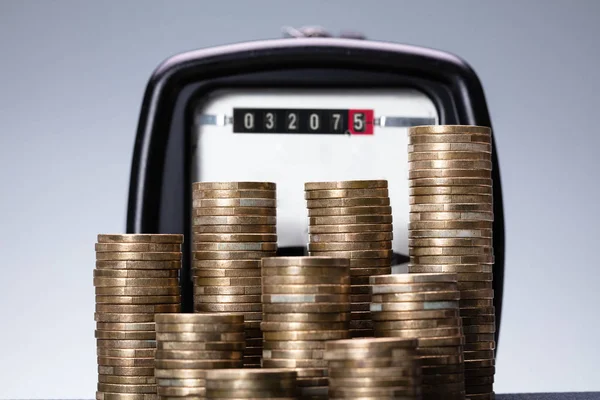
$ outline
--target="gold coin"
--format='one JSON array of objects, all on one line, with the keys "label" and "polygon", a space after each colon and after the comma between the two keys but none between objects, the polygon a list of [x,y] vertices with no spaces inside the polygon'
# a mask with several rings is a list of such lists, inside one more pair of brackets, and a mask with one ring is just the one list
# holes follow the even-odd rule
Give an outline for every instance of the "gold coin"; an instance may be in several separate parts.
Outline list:
[{"label": "gold coin", "polygon": [[433,186],[413,187],[409,188],[409,196],[438,195],[492,195],[493,191],[491,186]]},{"label": "gold coin", "polygon": [[373,189],[342,189],[320,190],[305,191],[305,200],[342,198],[363,198],[384,197],[388,197],[389,193],[387,188],[377,188]]},{"label": "gold coin", "polygon": [[189,332],[194,333],[215,332],[219,332],[223,333],[228,332],[242,332],[244,329],[244,323],[238,323],[234,324],[230,323],[219,323],[215,322],[209,323],[185,323],[180,322],[176,323],[156,323],[156,332],[166,333],[171,332]]},{"label": "gold coin", "polygon": [[370,293],[374,294],[401,293],[431,292],[444,291],[458,291],[458,287],[456,282],[434,282],[428,283],[410,282],[408,283],[380,284],[372,285]]},{"label": "gold coin", "polygon": [[194,277],[260,277],[261,271],[258,269],[217,269],[200,268],[191,270]]},{"label": "gold coin", "polygon": [[174,342],[171,341],[167,342],[157,342],[157,350],[178,351],[244,351],[245,347],[244,341],[208,342],[203,341],[197,342]]},{"label": "gold coin", "polygon": [[96,260],[99,261],[168,261],[181,261],[182,256],[182,252],[100,252],[96,254]]},{"label": "gold coin", "polygon": [[95,252],[181,252],[181,244],[148,243],[95,243]]},{"label": "gold coin", "polygon": [[494,293],[493,289],[484,289],[476,290],[478,289],[474,290],[465,290],[461,291],[461,300],[480,299],[493,299],[494,297]]},{"label": "gold coin", "polygon": [[465,281],[464,283],[478,281],[492,281],[493,279],[493,274],[491,273],[459,273],[457,274],[459,282],[461,281]]},{"label": "gold coin", "polygon": [[205,370],[201,369],[168,369],[156,368],[155,373],[156,379],[176,379],[180,380],[187,379],[192,379],[205,380]]},{"label": "gold coin", "polygon": [[225,234],[203,233],[197,233],[193,235],[193,242],[196,243],[200,242],[204,243],[209,242],[220,242],[218,243],[227,242],[277,242],[277,235],[273,234]]},{"label": "gold coin", "polygon": [[392,215],[346,215],[344,216],[329,216],[313,217],[309,217],[309,225],[331,225],[362,224],[392,224]]},{"label": "gold coin", "polygon": [[192,244],[192,251],[277,251],[277,242],[207,242],[204,243],[196,243]]},{"label": "gold coin", "polygon": [[495,345],[495,341],[486,341],[482,342],[466,343],[464,346],[464,350],[467,351],[477,351],[488,350],[486,351],[494,350],[496,346]]},{"label": "gold coin", "polygon": [[307,200],[307,209],[316,209],[334,207],[358,207],[381,206],[390,206],[390,199],[387,197],[370,197],[348,198],[317,199],[313,200]]},{"label": "gold coin", "polygon": [[324,276],[320,275],[316,276],[304,275],[306,276],[298,275],[294,276],[290,275],[283,276],[283,275],[262,276],[262,284],[266,286],[283,285],[335,285],[337,286],[350,284],[350,278],[348,275],[344,276]]},{"label": "gold coin", "polygon": [[493,254],[493,248],[480,246],[481,247],[409,247],[409,256],[424,256],[447,255],[488,255]]},{"label": "gold coin", "polygon": [[272,224],[264,225],[196,225],[192,227],[192,232],[195,234],[211,233],[212,234],[276,234],[276,225]]},{"label": "gold coin", "polygon": [[493,246],[493,240],[490,238],[431,238],[417,239],[409,238],[409,247],[472,247],[485,246],[489,247]]},{"label": "gold coin", "polygon": [[[124,358],[108,357],[104,357],[98,356],[97,361],[98,365],[109,366],[114,366],[137,367],[150,367],[154,366],[154,357],[146,358],[138,358],[140,357],[132,358]],[[99,389],[102,390],[110,390],[108,389]]]},{"label": "gold coin", "polygon": [[427,319],[417,320],[419,319],[411,320],[397,320],[379,321],[375,321],[375,329],[378,330],[415,329],[430,329],[448,327],[461,327],[461,319],[456,317],[452,318]]},{"label": "gold coin", "polygon": [[95,297],[96,303],[101,304],[179,304],[181,301],[181,296],[114,296],[96,295]]},{"label": "gold coin", "polygon": [[350,271],[360,268],[375,268],[384,267],[391,268],[391,257],[384,257],[382,258],[378,258],[350,259]]},{"label": "gold coin", "polygon": [[311,217],[326,216],[330,216],[375,215],[391,215],[392,211],[391,206],[360,206],[356,207],[337,207],[315,208],[308,208],[308,216]]},{"label": "gold coin", "polygon": [[372,302],[370,306],[370,312],[389,311],[436,310],[458,308],[459,302],[454,300],[452,301],[421,301],[409,302],[387,303],[382,303]]},{"label": "gold coin", "polygon": [[290,270],[297,268],[322,267],[330,268],[331,267],[349,267],[350,261],[343,257],[338,258],[326,257],[308,257],[304,256],[302,257],[272,257],[264,258],[261,260],[263,268],[268,267],[276,267],[281,269],[285,269],[285,267],[292,267],[288,269]]},{"label": "gold coin", "polygon": [[162,387],[204,387],[206,382],[205,378],[188,379],[176,378],[161,378],[156,380],[158,385]]},{"label": "gold coin", "polygon": [[261,278],[205,278],[197,277],[193,279],[196,286],[261,286]]},{"label": "gold coin", "polygon": [[121,295],[128,296],[143,296],[148,295],[155,296],[180,295],[180,289],[178,285],[174,286],[155,287],[151,286],[131,286],[97,287],[95,289],[95,295],[104,295],[117,296]]},{"label": "gold coin", "polygon": [[304,187],[305,191],[320,190],[345,189],[363,189],[388,188],[388,180],[350,180],[348,181],[317,182],[305,182]]},{"label": "gold coin", "polygon": [[198,216],[192,218],[192,222],[194,226],[201,225],[263,225],[276,224],[276,216]]},{"label": "gold coin", "polygon": [[320,251],[336,251],[359,250],[384,250],[392,248],[392,241],[373,241],[371,242],[339,242],[317,243],[309,243],[308,248],[309,252]]},{"label": "gold coin", "polygon": [[473,125],[424,125],[420,126],[416,126],[410,127],[408,131],[409,135],[417,135],[440,134],[474,134],[491,135],[491,130],[489,127]]},{"label": "gold coin", "polygon": [[437,169],[469,169],[492,170],[492,164],[491,160],[425,160],[423,161],[413,161],[408,163],[408,167],[410,171]]},{"label": "gold coin", "polygon": [[156,348],[156,340],[111,340],[97,339],[96,342],[98,348],[126,349],[133,349],[140,348],[138,349],[151,348]]},{"label": "gold coin", "polygon": [[[321,340],[293,340],[291,341],[287,340],[279,341],[273,340],[268,341],[264,341],[263,348],[269,350],[321,350],[325,349],[326,342]],[[324,376],[324,372],[321,370],[321,374],[317,374],[316,376]]]},{"label": "gold coin", "polygon": [[238,332],[163,332],[157,332],[157,341],[177,341],[181,342],[196,341],[209,341],[213,342],[230,341],[236,342],[237,341],[244,341],[244,333],[240,331]]},{"label": "gold coin", "polygon": [[[492,238],[492,229],[477,229],[479,230],[471,229],[452,230],[448,229],[440,229],[436,230],[409,230],[409,237],[414,238],[444,238],[448,239],[453,238]],[[448,262],[445,264],[458,264],[455,262]],[[420,262],[418,263],[422,264],[425,262]]]},{"label": "gold coin", "polygon": [[320,275],[325,276],[334,276],[340,278],[349,277],[349,272],[348,263],[340,263],[337,265],[332,262],[330,266],[269,266],[265,265],[266,257],[263,260],[263,267],[261,272],[264,277],[273,276],[306,276],[315,277]]},{"label": "gold coin", "polygon": [[193,190],[192,195],[194,200],[203,199],[230,198],[251,198],[276,199],[276,190],[256,190],[252,189],[246,190],[226,190],[228,189],[221,190],[217,189],[213,190],[204,189],[200,190]]},{"label": "gold coin", "polygon": [[234,260],[257,259],[274,256],[276,252],[272,251],[193,251],[193,259],[198,260]]},{"label": "gold coin", "polygon": [[409,223],[409,230],[422,230],[439,229],[458,230],[481,229],[492,229],[492,221],[414,221]]},{"label": "gold coin", "polygon": [[255,182],[243,181],[241,182],[196,182],[192,183],[192,189],[196,191],[211,190],[267,190],[276,191],[276,183],[268,182]]},{"label": "gold coin", "polygon": [[261,207],[276,208],[276,199],[260,198],[213,198],[209,199],[203,198],[198,199],[193,199],[192,207],[197,208],[234,207]]},{"label": "gold coin", "polygon": [[494,314],[491,314],[487,315],[482,315],[471,317],[463,317],[462,319],[463,321],[463,325],[472,325],[489,324],[493,324],[497,321],[495,321],[495,316]]},{"label": "gold coin", "polygon": [[179,283],[179,279],[175,278],[116,278],[96,277],[92,279],[95,287],[119,287],[123,286],[132,287],[178,287]]},{"label": "gold coin", "polygon": [[437,265],[409,265],[408,269],[410,273],[493,273],[493,265],[487,264],[441,264]]},{"label": "gold coin", "polygon": [[325,284],[323,285],[319,284],[311,285],[267,285],[263,281],[263,294],[350,294],[350,285],[329,285]]},{"label": "gold coin", "polygon": [[391,303],[398,302],[432,301],[452,301],[460,299],[460,292],[457,290],[453,291],[440,291],[424,292],[400,293],[372,294],[372,301],[378,303],[383,303],[387,302]]},{"label": "gold coin", "polygon": [[409,204],[425,204],[448,203],[461,203],[465,204],[474,203],[478,203],[491,204],[494,198],[490,195],[482,195],[460,194],[452,194],[450,195],[433,195],[411,196],[409,198]]},{"label": "gold coin", "polygon": [[150,358],[154,357],[156,349],[155,348],[143,349],[119,349],[101,348],[97,348],[96,354],[99,356],[112,357],[131,358],[135,357],[146,358]]},{"label": "gold coin", "polygon": [[461,292],[467,290],[493,289],[493,282],[490,280],[486,281],[459,281],[458,283],[458,287]]},{"label": "gold coin", "polygon": [[485,350],[483,351],[466,351],[464,352],[465,360],[474,360],[493,359],[494,357],[494,351],[492,350]]},{"label": "gold coin", "polygon": [[284,304],[280,303],[278,304],[263,304],[263,313],[284,313],[288,312],[307,313],[318,313],[349,312],[351,306],[347,303],[286,303]]},{"label": "gold coin", "polygon": [[392,250],[356,250],[354,251],[313,251],[309,252],[309,256],[325,256],[343,258],[341,257],[346,257],[350,259],[363,259],[384,258],[388,258],[392,256],[393,252]]},{"label": "gold coin", "polygon": [[156,388],[157,393],[161,398],[165,396],[182,397],[188,398],[192,396],[196,396],[201,398],[205,398],[206,391],[205,387],[166,387],[160,386]]},{"label": "gold coin", "polygon": [[416,135],[409,135],[409,145],[440,143],[446,144],[451,143],[474,143],[491,144],[491,136],[483,134],[464,134],[454,133],[452,134],[438,134]]},{"label": "gold coin", "polygon": [[460,151],[475,152],[492,153],[492,145],[489,143],[458,143],[432,143],[410,144],[408,146],[408,153],[437,152],[449,152]]},{"label": "gold coin", "polygon": [[296,350],[275,350],[265,349],[262,353],[263,359],[276,359],[274,360],[283,359],[323,359],[324,349],[310,349],[306,350],[302,349]]},{"label": "gold coin", "polygon": [[482,359],[478,360],[465,360],[465,370],[470,369],[474,369],[485,368],[494,367],[495,365],[495,360],[493,359]]},{"label": "gold coin", "polygon": [[99,374],[98,377],[98,383],[124,384],[156,384],[156,379],[152,376],[115,376]]},{"label": "gold coin", "polygon": [[158,369],[203,369],[226,368],[228,367],[235,368],[240,366],[240,360],[173,360],[155,359],[155,367]]},{"label": "gold coin", "polygon": [[265,313],[263,317],[263,322],[274,322],[297,323],[325,323],[344,322],[350,320],[350,314],[346,313],[302,313],[294,312],[292,313],[283,313],[279,314],[273,313]]},{"label": "gold coin", "polygon": [[412,152],[408,154],[408,159],[409,163],[416,161],[441,160],[491,160],[491,152],[473,151],[430,151],[428,152]]},{"label": "gold coin", "polygon": [[202,296],[198,296],[195,300],[196,303],[256,303],[260,303],[261,299],[261,295],[206,295]]},{"label": "gold coin", "polygon": [[392,377],[401,377],[418,376],[419,373],[417,368],[397,367],[391,367],[382,367],[376,368],[372,367],[345,369],[347,368],[335,369],[329,369],[329,378],[354,378],[377,377],[387,378]]},{"label": "gold coin", "polygon": [[262,293],[260,286],[249,286],[227,287],[220,286],[208,287],[199,287],[195,286],[194,289],[194,296],[211,295],[258,295]]},{"label": "gold coin", "polygon": [[152,320],[152,322],[142,322],[131,323],[129,322],[117,323],[97,322],[97,329],[107,331],[155,331],[155,324]]},{"label": "gold coin", "polygon": [[192,209],[192,217],[215,216],[276,216],[276,208],[270,207],[201,207]]},{"label": "gold coin", "polygon": [[330,234],[313,234],[309,235],[309,241],[312,243],[347,242],[353,242],[376,241],[391,241],[393,238],[393,232],[368,232],[366,233],[352,233]]},{"label": "gold coin", "polygon": [[419,386],[421,383],[421,378],[411,377],[387,377],[372,377],[358,378],[354,377],[348,378],[333,378],[329,377],[329,388],[335,389],[340,388],[375,388],[402,387]]},{"label": "gold coin", "polygon": [[96,269],[92,272],[94,277],[119,278],[176,278],[180,275],[178,270],[118,270],[100,269]]},{"label": "gold coin", "polygon": [[242,351],[210,351],[206,350],[198,351],[165,350],[157,350],[155,357],[158,360],[191,360],[195,361],[210,360],[242,360]]},{"label": "gold coin", "polygon": [[419,356],[439,356],[452,355],[457,356],[463,353],[463,346],[442,346],[440,347],[419,347],[418,352]]},{"label": "gold coin", "polygon": [[256,269],[260,270],[261,266],[261,260],[192,260],[192,269],[200,269],[204,268],[213,269]]},{"label": "gold coin", "polygon": [[267,303],[273,304],[298,303],[341,303],[349,301],[349,294],[264,294],[262,297],[262,302],[266,304]]},{"label": "gold coin", "polygon": [[463,330],[465,334],[484,334],[495,333],[496,329],[495,324],[491,323],[493,324],[477,325],[471,325],[469,326],[463,325]]},{"label": "gold coin", "polygon": [[107,331],[95,330],[95,339],[106,339],[129,340],[156,340],[156,335],[155,331]]},{"label": "gold coin", "polygon": [[97,238],[99,243],[170,243],[176,243],[180,244],[183,243],[184,235],[178,234],[99,234]]},{"label": "gold coin", "polygon": [[387,337],[420,338],[451,336],[458,336],[462,335],[462,330],[460,326],[456,327],[444,327],[436,328],[414,329],[377,329],[377,337]]},{"label": "gold coin", "polygon": [[140,313],[135,314],[111,313],[100,313],[96,312],[94,315],[94,320],[98,322],[154,322],[154,314]]},{"label": "gold coin", "polygon": [[95,265],[98,270],[109,270],[113,271],[120,270],[142,270],[146,271],[155,270],[177,270],[181,269],[181,261],[96,261]]},{"label": "gold coin", "polygon": [[263,308],[261,303],[230,303],[226,304],[222,303],[201,303],[195,302],[194,304],[196,312],[243,312],[247,311],[252,312],[261,312]]},{"label": "gold coin", "polygon": [[470,178],[491,179],[491,170],[467,169],[430,169],[428,170],[413,170],[409,171],[409,180],[419,180],[429,178]]},{"label": "gold coin", "polygon": [[341,330],[348,329],[348,325],[347,321],[333,322],[328,321],[326,322],[279,322],[263,321],[260,326],[263,332],[274,331],[299,331],[322,330]]},{"label": "gold coin", "polygon": [[392,224],[335,224],[331,225],[311,225],[307,228],[310,234],[317,234],[340,233],[360,233],[383,232],[392,232]]},{"label": "gold coin", "polygon": [[98,373],[102,375],[125,376],[145,376],[154,377],[154,367],[122,367],[102,366],[98,366]]},{"label": "gold coin", "polygon": [[373,398],[408,398],[417,397],[420,393],[420,389],[417,387],[400,387],[378,388],[351,388],[347,387],[345,388],[331,388],[328,392],[329,398],[349,398],[354,399],[358,398],[362,399]]},{"label": "gold coin", "polygon": [[325,368],[327,367],[327,363],[325,360],[311,359],[271,359],[263,358],[262,363],[265,368]]},{"label": "gold coin", "polygon": [[493,212],[493,205],[490,203],[486,204],[482,203],[439,203],[435,204],[414,204],[410,205],[410,209],[411,213],[418,213],[441,212]]},{"label": "gold coin", "polygon": [[207,391],[213,391],[211,390],[238,393],[241,391],[251,391],[255,395],[264,391],[270,392],[272,397],[277,397],[279,398],[289,391],[288,396],[293,396],[297,386],[297,381],[291,378],[282,380],[275,376],[263,376],[257,375],[255,379],[224,379],[226,380],[216,379],[207,381]]},{"label": "gold coin", "polygon": [[96,394],[96,400],[158,400],[159,398],[157,394],[153,393],[120,393],[102,392],[98,391]]},{"label": "gold coin", "polygon": [[410,283],[414,284],[419,283],[429,283],[456,282],[457,278],[456,274],[448,273],[441,274],[437,273],[433,273],[411,274],[404,273],[400,274],[393,274],[382,276],[375,276],[370,278],[370,283],[373,285],[404,284]]},{"label": "gold coin", "polygon": [[488,264],[494,264],[494,255],[464,255],[462,256],[417,256],[411,257],[411,263],[420,264],[434,264],[438,263],[443,264],[473,264],[477,263]]}]

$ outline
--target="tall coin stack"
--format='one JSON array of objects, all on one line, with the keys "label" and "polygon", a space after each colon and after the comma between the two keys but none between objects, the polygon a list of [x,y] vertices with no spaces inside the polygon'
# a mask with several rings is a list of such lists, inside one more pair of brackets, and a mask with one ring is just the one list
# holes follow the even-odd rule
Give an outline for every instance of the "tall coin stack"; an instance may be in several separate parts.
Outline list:
[{"label": "tall coin stack", "polygon": [[219,400],[264,399],[293,400],[297,399],[296,372],[291,370],[277,369],[232,369],[230,370],[218,369],[207,372],[206,380],[207,390],[206,400]]},{"label": "tall coin stack", "polygon": [[206,396],[205,377],[205,370],[219,368],[238,368],[242,366],[242,362],[244,343],[244,324],[242,315],[210,313],[178,314],[156,314],[157,349],[155,359],[155,372],[158,395],[166,399],[187,398],[202,399]]},{"label": "tall coin stack", "polygon": [[461,294],[460,309],[466,341],[464,349],[465,363],[465,379],[467,396],[474,400],[493,399],[495,332],[495,310],[493,306],[493,291],[492,272],[494,259],[492,238],[493,204],[491,171],[492,167],[492,146],[491,131],[488,127],[470,126],[422,126],[409,129],[410,224],[409,231],[409,254],[411,258],[410,272],[452,272],[458,274],[458,284]]},{"label": "tall coin stack", "polygon": [[364,181],[313,182],[305,183],[305,197],[307,201],[309,220],[309,254],[315,256],[330,256],[350,259],[351,289],[351,316],[350,331],[352,337],[373,337],[373,325],[369,311],[370,298],[369,276],[391,273],[392,245],[392,214],[386,180],[368,180]]},{"label": "tall coin stack", "polygon": [[300,399],[327,399],[327,364],[323,357],[326,341],[349,338],[350,304],[349,300],[350,284],[348,259],[324,257],[275,257],[262,259],[263,295],[263,321],[261,325],[264,337],[263,368],[297,368]]},{"label": "tall coin stack", "polygon": [[390,399],[397,398],[421,400],[421,368],[416,352],[417,340],[413,339],[389,338],[365,338],[334,341],[327,342],[325,358],[328,362],[329,399],[344,399],[353,400],[359,398],[371,398]]},{"label": "tall coin stack", "polygon": [[373,300],[371,308],[373,315],[376,337],[397,337],[418,339],[418,353],[422,368],[423,400],[465,400],[463,347],[464,339],[459,311],[459,294],[456,275],[436,273],[428,274],[407,273],[371,277]]},{"label": "tall coin stack", "polygon": [[95,335],[97,340],[98,382],[97,400],[129,400],[134,399],[152,400],[157,398],[154,374],[154,357],[156,349],[155,313],[174,313],[180,311],[180,290],[178,277],[181,264],[183,236],[166,234],[99,234],[96,246],[96,268],[94,272],[94,282],[96,298],[95,317],[97,324]]},{"label": "tall coin stack", "polygon": [[244,314],[246,329],[246,346],[244,358],[244,367],[260,367],[262,348],[262,335],[260,329],[260,323],[262,315],[260,258],[276,255],[277,244],[276,227],[276,184],[266,182],[198,182],[193,184],[193,262],[194,296],[195,312],[229,312]]}]

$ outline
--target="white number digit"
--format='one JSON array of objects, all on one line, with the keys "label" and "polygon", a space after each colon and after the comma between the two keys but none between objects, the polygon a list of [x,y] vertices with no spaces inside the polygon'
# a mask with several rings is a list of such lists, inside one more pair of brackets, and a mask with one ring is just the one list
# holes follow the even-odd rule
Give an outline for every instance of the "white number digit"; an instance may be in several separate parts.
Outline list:
[{"label": "white number digit", "polygon": [[336,131],[340,128],[341,114],[337,113],[333,113],[335,114],[332,114],[333,124],[333,130]]},{"label": "white number digit", "polygon": [[249,130],[254,129],[254,115],[251,113],[245,113],[244,116],[244,127]]},{"label": "white number digit", "polygon": [[266,125],[265,123],[266,128],[270,130],[274,128],[275,124],[274,119],[274,114],[269,112],[270,113],[266,113],[265,117],[266,121]]},{"label": "white number digit", "polygon": [[291,130],[296,130],[297,128],[297,115],[294,113],[290,113],[288,116],[288,122],[289,120],[288,129]]},{"label": "white number digit", "polygon": [[362,113],[354,113],[353,116],[353,122],[354,130],[357,131],[363,131],[365,126],[365,115]]},{"label": "white number digit", "polygon": [[319,128],[320,123],[318,114],[314,114],[314,113],[310,115],[309,121],[309,125],[311,130],[318,130]]}]

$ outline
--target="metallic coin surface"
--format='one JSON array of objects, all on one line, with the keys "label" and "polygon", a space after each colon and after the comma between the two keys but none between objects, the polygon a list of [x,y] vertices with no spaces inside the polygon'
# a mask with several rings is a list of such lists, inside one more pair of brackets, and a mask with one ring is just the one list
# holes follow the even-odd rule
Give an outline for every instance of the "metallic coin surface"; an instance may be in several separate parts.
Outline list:
[{"label": "metallic coin surface", "polygon": [[98,243],[174,243],[179,244],[183,243],[184,236],[180,234],[99,234],[97,238]]}]

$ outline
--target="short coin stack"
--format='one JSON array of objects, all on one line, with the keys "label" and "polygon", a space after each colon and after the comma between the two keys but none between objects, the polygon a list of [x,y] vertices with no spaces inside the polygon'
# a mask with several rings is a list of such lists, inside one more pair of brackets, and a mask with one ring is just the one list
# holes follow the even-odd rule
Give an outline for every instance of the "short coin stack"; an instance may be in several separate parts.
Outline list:
[{"label": "short coin stack", "polygon": [[97,340],[98,382],[98,390],[95,397],[99,400],[129,400],[134,398],[144,400],[152,400],[157,398],[154,374],[154,357],[156,349],[155,313],[174,313],[180,311],[180,290],[178,277],[181,266],[181,245],[183,241],[183,235],[157,234],[99,234],[96,246],[96,268],[94,272],[94,283],[96,296],[95,317],[97,324],[95,335]]},{"label": "short coin stack", "polygon": [[246,329],[246,348],[244,358],[244,367],[260,367],[262,348],[262,338],[260,327],[262,306],[260,297],[261,293],[260,262],[261,257],[275,256],[277,247],[276,224],[276,184],[267,182],[198,182],[193,184],[193,264],[195,312],[231,312],[244,314]]},{"label": "short coin stack", "polygon": [[204,398],[206,393],[205,380],[205,370],[219,368],[238,368],[242,366],[242,358],[244,346],[244,327],[242,315],[210,313],[178,314],[156,314],[156,324],[157,346],[155,365],[155,372],[157,387],[157,393],[163,398]]},{"label": "short coin stack", "polygon": [[323,357],[326,341],[349,338],[350,303],[349,264],[349,259],[323,257],[275,257],[262,259],[263,295],[263,321],[261,325],[264,337],[263,368],[293,368],[298,370],[298,385],[301,399],[327,399],[327,365]]},{"label": "short coin stack", "polygon": [[410,274],[406,273],[371,277],[373,296],[372,310],[376,337],[397,337],[418,339],[418,354],[421,362],[423,377],[423,398],[427,400],[463,400],[465,396],[463,346],[464,340],[459,313],[459,300],[460,296],[457,285],[457,278],[455,274]]},{"label": "short coin stack", "polygon": [[493,398],[495,332],[495,310],[493,306],[493,293],[492,270],[494,261],[492,235],[493,216],[492,167],[492,146],[491,131],[488,127],[468,126],[423,126],[409,129],[410,218],[409,237],[410,272],[450,272],[458,274],[458,283],[461,294],[460,309],[466,341],[464,350],[466,386],[467,395],[473,400]]},{"label": "short coin stack", "polygon": [[391,399],[396,398],[421,400],[421,370],[419,360],[416,353],[417,340],[413,339],[389,338],[364,338],[345,340],[331,341],[327,342],[325,358],[328,362],[329,399],[344,399],[353,400],[359,398],[370,398]]},{"label": "short coin stack", "polygon": [[282,400],[297,400],[296,371],[281,369],[217,369],[206,372],[206,399],[209,400],[273,399]]},{"label": "short coin stack", "polygon": [[305,183],[305,197],[307,201],[309,220],[309,254],[315,256],[328,256],[350,258],[351,290],[351,305],[352,315],[350,330],[352,337],[373,337],[373,325],[369,311],[370,297],[369,276],[374,275],[387,274],[391,273],[392,243],[392,214],[388,190],[388,182],[384,180],[367,180],[363,181],[313,182]]}]

